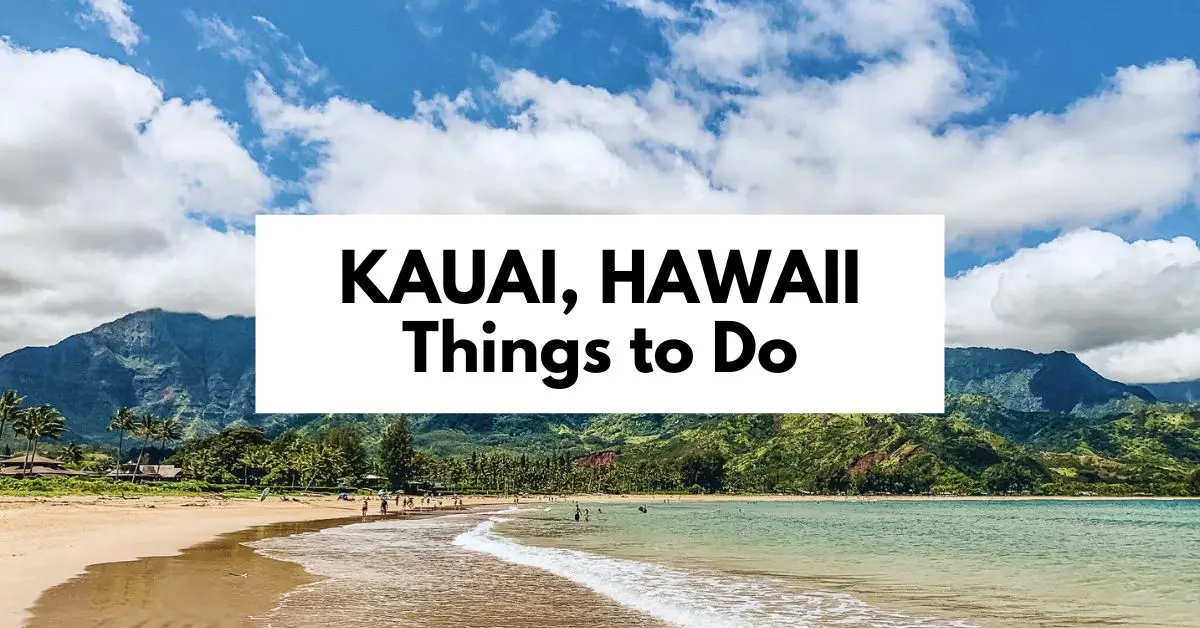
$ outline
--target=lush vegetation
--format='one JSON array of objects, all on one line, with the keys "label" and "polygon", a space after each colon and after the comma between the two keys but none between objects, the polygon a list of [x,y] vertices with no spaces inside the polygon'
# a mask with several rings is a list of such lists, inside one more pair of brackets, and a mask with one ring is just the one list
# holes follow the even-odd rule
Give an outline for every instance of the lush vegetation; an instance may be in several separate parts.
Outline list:
[{"label": "lush vegetation", "polygon": [[[313,433],[325,428],[326,416],[254,416],[254,319],[243,317],[212,319],[199,315],[152,310],[134,313],[49,347],[22,349],[0,357],[0,390],[13,387],[25,395],[29,405],[50,404],[68,419],[66,439],[117,445],[123,432],[107,430],[115,408],[126,407],[135,413],[179,420],[185,440],[207,437],[230,427],[263,426],[270,435],[292,428]],[[1079,417],[1102,418],[1137,409],[1156,400],[1148,389],[1107,380],[1067,353],[1037,354],[1025,351],[972,348],[946,349],[946,390],[950,395],[977,394],[994,398],[1001,406],[1031,413],[1068,414]],[[594,416],[576,415],[441,415],[413,418],[414,446],[440,456],[463,457],[480,448],[544,452],[578,445],[562,438],[564,431],[580,432]],[[390,417],[355,417],[374,445]],[[1168,398],[1192,399],[1192,389],[1184,385],[1156,387]],[[582,444],[586,447],[603,446],[599,441]]]},{"label": "lush vegetation", "polygon": [[[188,482],[119,490],[197,492],[229,486],[245,492],[266,486],[305,490],[382,486],[422,490],[436,485],[446,491],[503,493],[656,492],[692,493],[707,492],[861,494],[991,494],[1200,495],[1200,406],[1144,404],[1134,411],[1097,419],[1062,413],[1013,411],[980,394],[949,397],[946,415],[456,415],[291,417],[265,427],[238,423],[211,434],[185,438],[178,422],[118,408],[107,427],[116,435],[116,445],[65,443],[48,452],[77,469],[104,472],[123,456],[149,463],[181,465]],[[23,408],[16,392],[0,395],[0,440],[31,452],[63,435],[62,415],[48,405]],[[8,480],[0,481],[0,492],[113,492],[113,483],[103,480]]]}]

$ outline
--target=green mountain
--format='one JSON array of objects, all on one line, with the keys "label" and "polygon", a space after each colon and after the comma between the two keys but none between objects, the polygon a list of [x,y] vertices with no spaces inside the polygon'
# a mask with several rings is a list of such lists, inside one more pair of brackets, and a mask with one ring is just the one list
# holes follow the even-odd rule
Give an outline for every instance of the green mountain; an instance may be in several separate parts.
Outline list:
[{"label": "green mountain", "polygon": [[1163,401],[1181,403],[1200,403],[1200,381],[1191,381],[1189,382],[1181,382],[1158,384],[1146,384],[1142,386],[1150,391],[1156,398]]},{"label": "green mountain", "polygon": [[1048,354],[1038,354],[1017,349],[949,348],[945,352],[946,394],[951,395],[969,393],[986,395],[995,399],[1007,408],[1028,412],[1069,413],[1082,416],[1103,416],[1134,409],[1157,399],[1144,387],[1127,385],[1106,379],[1088,367],[1072,354],[1060,351]]},{"label": "green mountain", "polygon": [[25,405],[51,403],[67,418],[72,437],[89,440],[106,437],[105,428],[116,407],[129,406],[161,416],[177,417],[189,424],[198,419],[218,427],[254,415],[254,318],[232,317],[214,320],[200,315],[152,310],[131,314],[90,331],[70,337],[53,346],[25,348],[0,357],[0,389],[15,389],[25,396]]},{"label": "green mountain", "polygon": [[[670,477],[674,486],[762,491],[993,492],[1051,485],[1059,492],[1181,494],[1200,459],[1200,405],[1158,403],[1149,390],[1104,379],[1070,354],[970,348],[945,350],[947,406],[943,416],[897,415],[453,414],[409,415],[416,446],[439,459],[464,459],[481,450],[518,457],[556,452],[618,451],[623,467],[642,478]],[[242,317],[218,319],[153,310],[132,314],[49,347],[21,349],[0,358],[0,389],[18,389],[28,405],[52,403],[68,418],[69,440],[113,440],[104,429],[115,407],[125,406],[184,421],[189,440],[230,427],[262,425],[270,436],[292,430],[317,439],[344,422],[360,424],[370,450],[393,415],[254,415],[254,319]]]},{"label": "green mountain", "polygon": [[[82,438],[102,437],[109,416],[116,407],[127,406],[178,418],[200,430],[217,429],[239,420],[298,425],[312,417],[274,419],[254,416],[254,318],[230,317],[217,320],[198,315],[150,310],[129,315],[49,347],[21,349],[0,358],[0,388],[15,388],[27,396],[27,403],[53,403],[71,420],[72,430]],[[1131,410],[1156,399],[1146,388],[1126,385],[1103,378],[1069,353],[1037,354],[1025,351],[972,348],[948,349],[945,354],[947,395],[978,394],[993,398],[1004,408],[1030,413],[1029,421],[1044,421],[1037,412],[1099,417]],[[545,432],[561,424],[586,420],[586,416],[439,415],[424,422],[427,431],[448,430],[471,434]]]}]

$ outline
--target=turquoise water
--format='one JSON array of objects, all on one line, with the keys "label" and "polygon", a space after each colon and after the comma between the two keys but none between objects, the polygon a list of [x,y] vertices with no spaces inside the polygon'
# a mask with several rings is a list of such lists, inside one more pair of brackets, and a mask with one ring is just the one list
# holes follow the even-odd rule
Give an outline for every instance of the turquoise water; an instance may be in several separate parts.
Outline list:
[{"label": "turquoise water", "polygon": [[[591,521],[573,522],[573,504],[531,504],[509,519],[494,524],[495,541],[509,541],[504,547],[481,548],[518,563],[521,549],[556,548],[569,552],[542,556],[531,563],[588,584],[586,570],[598,573],[596,586],[609,586],[615,576],[648,565],[666,568],[642,574],[646,591],[658,591],[660,601],[677,607],[704,606],[711,617],[727,617],[730,625],[797,625],[785,600],[804,606],[807,616],[830,616],[835,604],[819,604],[802,596],[823,595],[864,604],[880,615],[858,623],[868,625],[920,625],[921,620],[950,625],[1010,626],[1200,626],[1200,501],[896,501],[866,500],[837,502],[716,502],[648,503],[644,515],[631,503],[580,505],[589,509]],[[624,582],[611,596],[638,595],[633,583]],[[586,557],[622,559],[620,563],[587,562]],[[890,623],[888,612],[907,618]],[[670,621],[672,609],[655,614]],[[685,618],[673,623],[705,625]]]},{"label": "turquoise water", "polygon": [[591,520],[575,522],[573,503],[536,501],[517,506],[436,518],[368,522],[253,543],[253,547],[273,558],[293,561],[326,578],[289,594],[258,625],[297,628],[341,625],[350,616],[356,626],[532,628],[554,627],[823,628],[853,626],[879,628],[1139,626],[1200,628],[1200,501],[965,501],[645,502],[647,513],[637,511],[638,503],[582,503]]}]

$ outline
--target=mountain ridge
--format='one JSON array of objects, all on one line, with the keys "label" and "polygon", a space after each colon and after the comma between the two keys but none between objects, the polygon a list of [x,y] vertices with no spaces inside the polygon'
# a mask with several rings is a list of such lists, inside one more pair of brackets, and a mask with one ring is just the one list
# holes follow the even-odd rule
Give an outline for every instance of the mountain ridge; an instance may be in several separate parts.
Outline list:
[{"label": "mountain ridge", "polygon": [[[26,404],[52,403],[67,417],[74,436],[86,439],[106,439],[105,427],[114,409],[124,406],[182,420],[193,435],[210,432],[236,422],[302,425],[316,417],[263,417],[254,415],[254,317],[243,316],[211,317],[154,309],[130,314],[47,347],[23,348],[0,357],[0,389],[14,388],[26,397]],[[979,394],[993,398],[1006,409],[1032,414],[1051,413],[1096,417],[1119,414],[1155,401],[1154,395],[1144,387],[1127,385],[1104,378],[1067,352],[1037,354],[1019,349],[946,348],[946,395]],[[436,415],[428,421],[429,428],[482,433],[509,428],[502,415]],[[547,417],[537,420],[541,429],[551,431],[561,419]],[[590,420],[590,415],[579,415],[568,422],[578,426]]]},{"label": "mountain ridge", "polygon": [[1180,403],[1193,403],[1200,402],[1200,380],[1190,381],[1153,384],[1143,384],[1142,386],[1148,390],[1159,400]]}]

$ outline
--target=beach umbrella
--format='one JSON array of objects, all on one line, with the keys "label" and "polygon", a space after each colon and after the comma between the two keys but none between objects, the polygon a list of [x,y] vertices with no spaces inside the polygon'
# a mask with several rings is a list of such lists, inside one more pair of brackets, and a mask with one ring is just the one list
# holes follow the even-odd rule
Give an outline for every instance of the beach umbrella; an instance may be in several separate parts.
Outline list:
[{"label": "beach umbrella", "polygon": [[260,502],[264,501],[267,497],[269,495],[270,489],[271,488],[267,487],[262,490],[259,497]]}]

